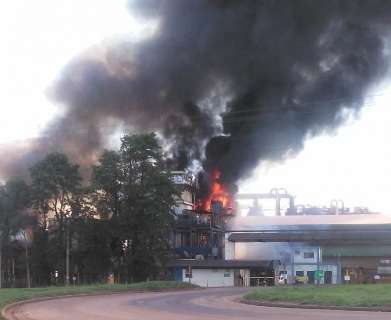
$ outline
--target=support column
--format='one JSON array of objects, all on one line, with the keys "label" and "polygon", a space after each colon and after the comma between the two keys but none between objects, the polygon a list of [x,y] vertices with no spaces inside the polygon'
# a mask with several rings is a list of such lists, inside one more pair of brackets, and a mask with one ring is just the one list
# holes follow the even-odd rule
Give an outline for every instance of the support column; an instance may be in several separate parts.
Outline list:
[{"label": "support column", "polygon": [[235,258],[235,242],[230,241],[228,240],[230,233],[226,233],[225,236],[225,242],[224,259],[227,260],[234,260]]},{"label": "support column", "polygon": [[341,284],[342,282],[342,267],[341,260],[341,256],[338,252],[337,259],[337,284]]}]

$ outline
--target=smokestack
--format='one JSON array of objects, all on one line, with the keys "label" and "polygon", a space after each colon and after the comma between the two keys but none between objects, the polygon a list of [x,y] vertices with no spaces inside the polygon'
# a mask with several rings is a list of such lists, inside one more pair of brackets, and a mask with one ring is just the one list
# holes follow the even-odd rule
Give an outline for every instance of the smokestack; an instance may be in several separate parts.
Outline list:
[{"label": "smokestack", "polygon": [[50,142],[31,148],[26,157],[5,166],[7,157],[0,158],[0,168],[23,167],[26,160],[55,148],[63,150],[86,166],[98,156],[108,137],[119,127],[128,128],[131,132],[158,131],[176,168],[181,169],[199,162],[207,173],[219,168],[222,182],[232,188],[239,179],[249,175],[260,160],[279,160],[302,149],[304,138],[335,129],[345,120],[340,115],[342,109],[359,110],[369,86],[383,77],[388,67],[385,43],[389,35],[389,18],[391,14],[391,0],[338,0],[322,1],[300,0],[293,1],[275,0],[224,1],[220,0],[140,0],[130,2],[131,12],[147,19],[157,19],[160,27],[152,37],[136,44],[118,43],[107,48],[98,58],[84,55],[71,61],[62,72],[52,91],[53,100],[63,107],[62,115],[44,131]]}]

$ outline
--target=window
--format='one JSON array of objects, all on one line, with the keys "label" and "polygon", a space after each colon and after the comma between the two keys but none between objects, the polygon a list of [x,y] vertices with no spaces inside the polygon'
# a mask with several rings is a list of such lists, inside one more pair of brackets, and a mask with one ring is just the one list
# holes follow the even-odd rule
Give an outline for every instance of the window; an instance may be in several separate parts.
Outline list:
[{"label": "window", "polygon": [[307,259],[313,259],[314,257],[314,252],[304,252],[304,258]]},{"label": "window", "polygon": [[295,250],[295,255],[300,255],[300,250]]},{"label": "window", "polygon": [[304,275],[304,271],[296,271],[296,276],[301,277],[305,276]]}]

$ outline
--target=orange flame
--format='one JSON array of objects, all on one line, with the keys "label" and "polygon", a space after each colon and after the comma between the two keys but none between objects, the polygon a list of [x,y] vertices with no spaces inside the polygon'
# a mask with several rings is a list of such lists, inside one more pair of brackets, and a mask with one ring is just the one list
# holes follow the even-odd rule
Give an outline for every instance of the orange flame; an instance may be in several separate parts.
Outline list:
[{"label": "orange flame", "polygon": [[232,200],[231,196],[223,184],[219,182],[221,174],[218,170],[214,170],[212,174],[212,179],[211,192],[207,198],[205,200],[204,205],[204,209],[210,211],[211,209],[211,205],[212,201],[218,201],[222,203],[223,208],[227,208],[231,206],[232,204]]}]

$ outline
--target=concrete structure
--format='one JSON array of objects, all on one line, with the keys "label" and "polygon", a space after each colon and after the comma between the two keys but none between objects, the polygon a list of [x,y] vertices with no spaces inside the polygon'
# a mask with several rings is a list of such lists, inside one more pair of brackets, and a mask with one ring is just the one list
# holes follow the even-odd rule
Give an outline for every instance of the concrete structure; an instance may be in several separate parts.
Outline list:
[{"label": "concrete structure", "polygon": [[[178,280],[191,281],[202,286],[250,286],[303,283],[310,284],[368,283],[379,282],[391,282],[391,216],[378,214],[362,214],[358,215],[327,215],[311,216],[237,217],[230,220],[225,227],[224,254],[224,259],[213,259],[204,256],[199,262],[195,259],[187,259],[177,260],[175,266],[180,272]],[[187,277],[190,269],[192,278]]]},{"label": "concrete structure", "polygon": [[192,210],[195,202],[194,193],[195,180],[192,175],[184,171],[171,171],[172,179],[174,183],[183,187],[181,194],[181,198],[177,199],[177,204],[175,208],[176,214],[178,215],[182,214],[183,210]]},{"label": "concrete structure", "polygon": [[[211,203],[211,211],[195,209],[195,196],[186,196],[194,202],[182,201],[177,211],[176,224],[173,234],[173,246],[176,258],[169,264],[177,280],[188,281],[204,286],[252,286],[301,283],[322,284],[391,282],[391,216],[371,213],[366,210],[351,210],[344,208],[341,200],[333,202],[335,207],[327,208],[299,208],[294,205],[294,198],[283,189],[274,189],[266,194],[250,194],[238,195],[236,199],[242,201],[253,201],[246,217],[235,215],[215,202]],[[264,216],[259,201],[275,200],[275,216]],[[284,213],[281,200],[289,201]],[[181,178],[179,184],[190,184],[188,180]]]},{"label": "concrete structure", "polygon": [[263,260],[268,259],[276,261],[274,271],[276,278],[275,284],[279,282],[277,279],[285,278],[287,283],[303,282],[324,284],[353,283],[389,282],[391,273],[391,216],[378,214],[357,214],[332,216],[328,215],[310,216],[258,217],[238,217],[231,220],[227,227],[225,239],[226,254],[232,259],[258,258]]},{"label": "concrete structure", "polygon": [[222,258],[223,254],[224,221],[225,211],[218,205],[212,205],[212,210],[208,211],[196,208],[194,192],[196,187],[196,181],[184,172],[178,171],[173,173],[173,179],[175,183],[183,187],[181,198],[177,201],[175,221],[176,221],[172,237],[173,247],[175,251],[176,258],[188,259],[191,258],[212,259]]},{"label": "concrete structure", "polygon": [[183,269],[183,277],[184,281],[187,281],[198,285],[202,287],[225,287],[223,286],[234,287],[234,270],[230,269],[193,269],[190,276],[186,269]]},{"label": "concrete structure", "polygon": [[250,282],[254,280],[251,277],[249,268],[254,269],[268,269],[273,268],[269,261],[251,260],[244,261],[238,260],[226,260],[218,259],[214,260],[210,259],[206,260],[183,259],[170,262],[170,267],[175,268],[175,280],[193,283],[203,287],[245,286],[250,286]]}]

